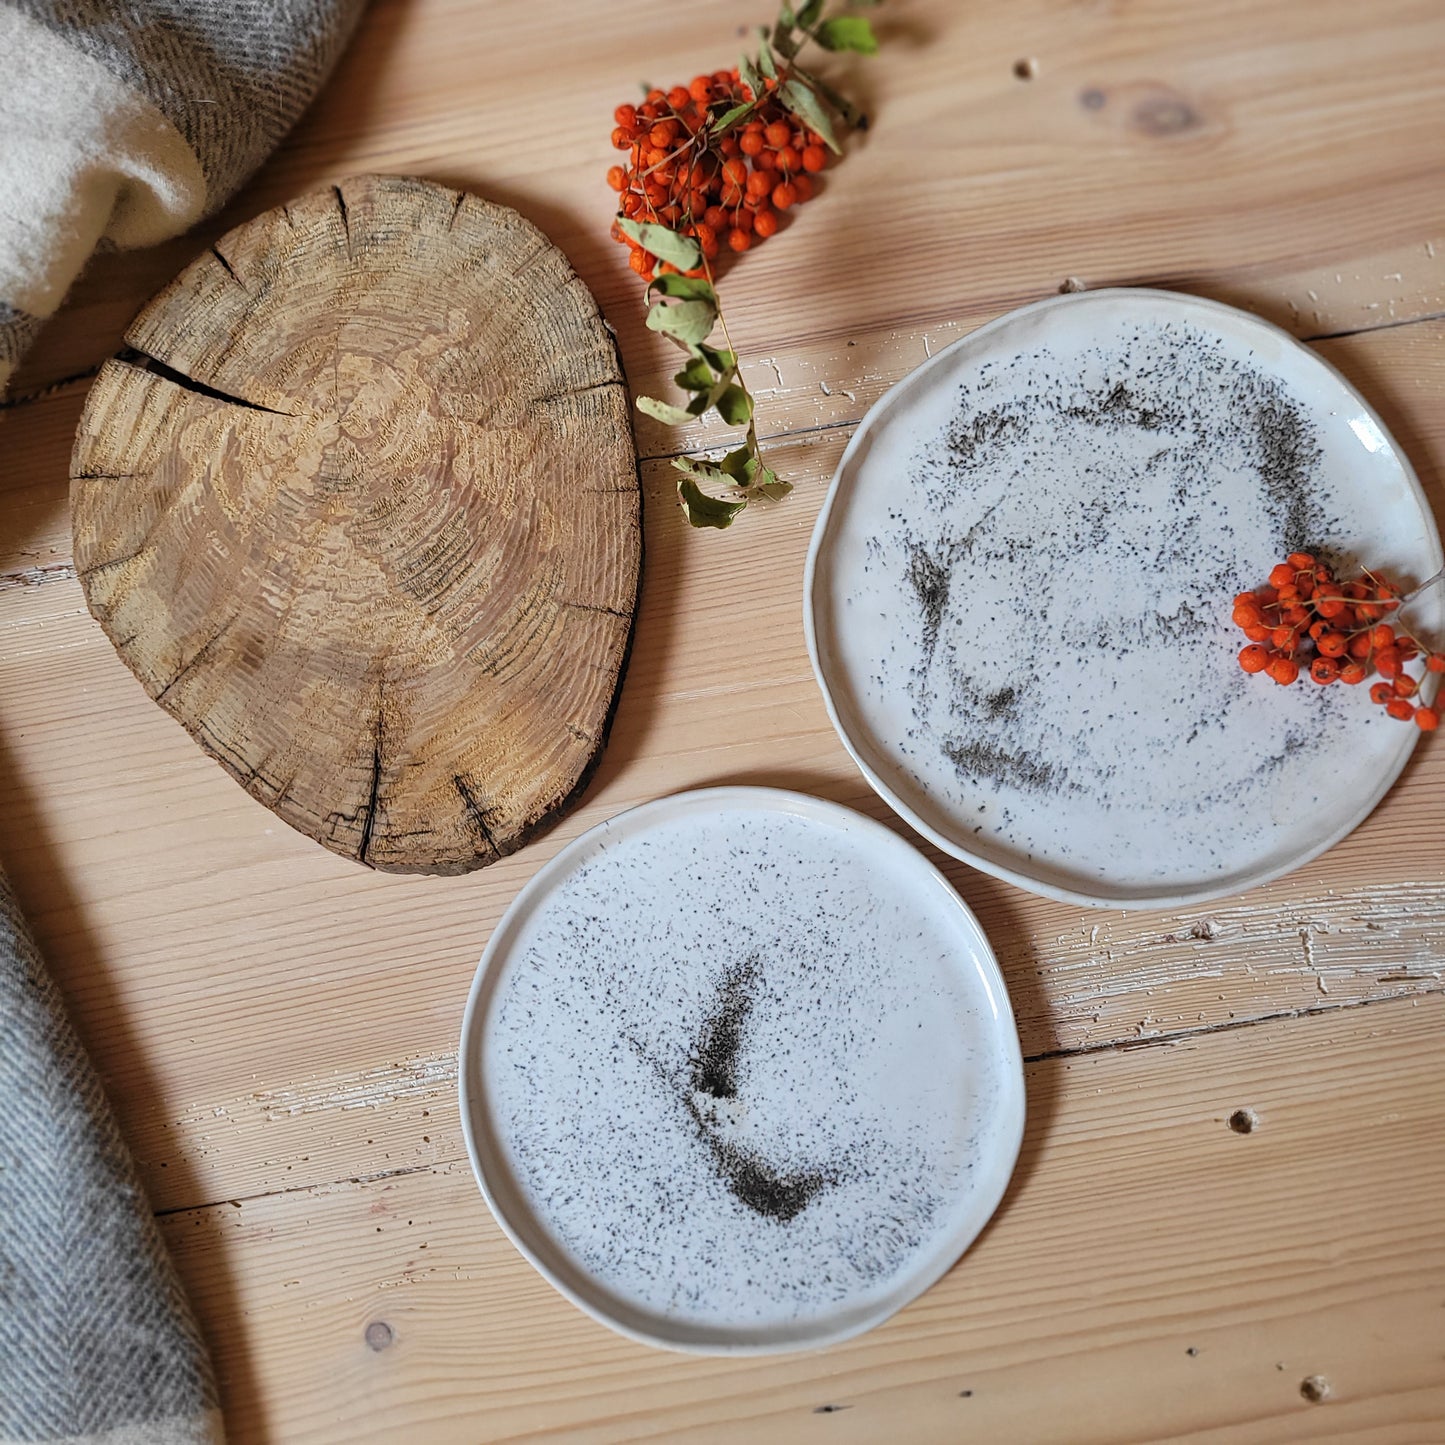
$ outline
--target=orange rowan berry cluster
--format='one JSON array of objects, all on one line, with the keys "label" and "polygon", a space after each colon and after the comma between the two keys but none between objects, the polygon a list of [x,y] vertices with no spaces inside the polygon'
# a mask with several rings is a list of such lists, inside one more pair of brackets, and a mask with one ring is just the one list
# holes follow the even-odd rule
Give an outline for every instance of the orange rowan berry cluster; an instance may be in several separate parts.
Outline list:
[{"label": "orange rowan berry cluster", "polygon": [[[622,217],[656,223],[696,240],[706,262],[717,257],[723,247],[740,253],[777,232],[781,214],[813,197],[815,175],[827,165],[828,152],[822,137],[799,121],[776,97],[777,79],[765,79],[766,92],[759,100],[736,68],[695,77],[689,86],[650,90],[640,105],[622,104],[614,113],[613,147],[628,153],[628,164],[610,167],[607,182],[618,194]],[[675,268],[656,259],[614,222],[612,236],[632,249],[630,264],[646,281]],[[751,107],[738,123],[718,133],[718,125],[729,112],[743,106]],[[706,266],[688,274],[705,275]]]},{"label": "orange rowan berry cluster", "polygon": [[1360,685],[1374,670],[1382,680],[1371,686],[1370,697],[1396,719],[1414,722],[1423,731],[1434,731],[1440,723],[1437,709],[1410,701],[1419,692],[1419,682],[1405,668],[1421,655],[1429,672],[1445,673],[1445,655],[1427,652],[1414,637],[1382,620],[1400,608],[1402,590],[1387,579],[1367,570],[1358,578],[1340,582],[1327,564],[1304,552],[1295,552],[1271,571],[1267,585],[1235,597],[1233,619],[1250,641],[1239,653],[1239,664],[1246,673],[1264,673],[1281,685],[1293,683],[1304,669],[1316,684]]}]

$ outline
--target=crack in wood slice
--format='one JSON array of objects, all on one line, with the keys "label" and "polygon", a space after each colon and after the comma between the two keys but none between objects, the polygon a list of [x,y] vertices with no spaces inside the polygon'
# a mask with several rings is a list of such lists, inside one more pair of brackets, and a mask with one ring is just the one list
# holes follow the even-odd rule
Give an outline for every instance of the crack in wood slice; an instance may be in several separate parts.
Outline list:
[{"label": "crack in wood slice", "polygon": [[149,693],[252,794],[292,826],[339,853],[387,871],[462,872],[508,854],[562,813],[584,788],[604,745],[631,643],[641,565],[640,495],[628,400],[615,343],[587,289],[548,240],[513,211],[428,182],[367,176],[324,187],[223,236],[141,313],[90,392],[70,466],[76,566],[90,610]]}]

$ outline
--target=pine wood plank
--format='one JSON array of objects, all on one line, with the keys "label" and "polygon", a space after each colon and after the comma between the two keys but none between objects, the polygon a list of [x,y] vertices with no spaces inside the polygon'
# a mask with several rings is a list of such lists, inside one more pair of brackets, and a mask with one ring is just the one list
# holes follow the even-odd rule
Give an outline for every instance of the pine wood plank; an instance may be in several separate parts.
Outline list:
[{"label": "pine wood plank", "polygon": [[[448,1162],[401,1177],[294,1192],[165,1218],[165,1230],[217,1353],[231,1439],[362,1440],[408,1433],[434,1442],[511,1439],[876,1441],[904,1428],[909,1441],[1002,1440],[1112,1442],[1170,1439],[1292,1442],[1313,1439],[1423,1441],[1445,1416],[1445,1373],[1440,1354],[1445,1265],[1437,1202],[1445,1182],[1445,1076],[1436,1066],[1445,1000],[1437,996],[1029,1066],[1029,1129],[1014,1187],[983,1239],[941,1283],[877,1332],[819,1354],[747,1361],[701,1359],[645,1350],[590,1322],[532,1272],[489,1219],[464,1164]],[[1234,1133],[1226,1121],[1240,1108],[1254,1112],[1253,1133]],[[1311,1378],[1329,1393],[1317,1404],[1300,1394]]]},{"label": "pine wood plank", "polygon": [[[494,922],[528,876],[581,829],[648,798],[690,786],[743,781],[801,788],[859,808],[905,832],[866,787],[830,729],[797,626],[803,560],[816,506],[848,432],[805,434],[779,451],[800,482],[798,494],[724,537],[690,532],[672,510],[669,469],[659,462],[644,468],[652,547],[629,680],[599,777],[576,814],[523,852],[467,879],[383,878],[331,857],[284,827],[202,756],[174,721],[152,705],[86,615],[74,580],[18,591],[0,614],[0,815],[11,820],[0,849],[87,1042],[101,1067],[158,1207],[170,1208],[414,1165],[436,1157],[432,1122],[454,1094],[455,1042],[467,983]],[[1361,829],[1307,869],[1225,904],[1160,915],[1088,910],[1031,897],[926,848],[979,914],[1006,970],[1027,1054],[1085,1049],[1249,1019],[1441,989],[1445,938],[1445,859],[1434,823],[1445,752],[1426,739],[1402,782]]]},{"label": "pine wood plank", "polygon": [[[867,99],[878,123],[782,243],[751,254],[725,292],[738,341],[751,354],[842,329],[917,324],[922,318],[978,319],[1054,291],[1067,278],[1171,285],[1247,302],[1312,335],[1445,311],[1445,220],[1433,198],[1445,140],[1434,121],[1445,85],[1436,62],[1445,22],[1428,0],[1392,0],[1372,7],[1367,26],[1350,0],[1261,7],[1239,0],[1183,10],[1165,0],[1080,5],[1043,0],[963,11],[946,0],[912,0],[879,16],[885,46],[878,61],[842,67]],[[634,0],[569,10],[564,46],[549,13],[522,0],[499,0],[480,19],[471,0],[378,0],[327,90],[287,143],[222,215],[182,240],[143,254],[99,257],[14,383],[19,392],[90,367],[112,350],[138,306],[223,230],[316,184],[367,171],[424,174],[517,207],[561,245],[621,330],[633,383],[653,388],[663,351],[641,332],[633,278],[606,234],[612,199],[604,184],[612,110],[641,75],[671,83],[727,60],[743,19],[768,20],[770,10],[660,11]],[[1033,59],[1035,79],[1018,80],[1014,65]]]}]

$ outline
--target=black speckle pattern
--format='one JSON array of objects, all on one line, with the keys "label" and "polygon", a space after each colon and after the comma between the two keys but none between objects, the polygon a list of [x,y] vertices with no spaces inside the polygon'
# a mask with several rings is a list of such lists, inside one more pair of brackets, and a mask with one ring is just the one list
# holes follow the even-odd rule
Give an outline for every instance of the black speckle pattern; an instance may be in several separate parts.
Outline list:
[{"label": "black speckle pattern", "polygon": [[1325,370],[1262,326],[1189,300],[1118,294],[1074,297],[966,343],[909,378],[868,419],[824,526],[816,589],[819,659],[846,733],[868,765],[905,806],[965,851],[1033,880],[1106,900],[1229,890],[1229,881],[1283,866],[1356,820],[1413,741],[1371,708],[1363,689],[1279,687],[1239,671],[1231,602],[1291,549],[1314,548],[1347,565],[1366,560],[1409,579],[1431,571],[1432,526],[1375,426]]},{"label": "black speckle pattern", "polygon": [[667,1319],[732,1328],[770,1328],[828,1316],[877,1294],[953,1235],[991,1176],[1016,1075],[976,972],[965,917],[931,877],[861,844],[852,832],[776,809],[695,810],[606,837],[535,908],[502,967],[481,1037],[487,1110],[530,1210],[560,1251],[612,1295]]}]

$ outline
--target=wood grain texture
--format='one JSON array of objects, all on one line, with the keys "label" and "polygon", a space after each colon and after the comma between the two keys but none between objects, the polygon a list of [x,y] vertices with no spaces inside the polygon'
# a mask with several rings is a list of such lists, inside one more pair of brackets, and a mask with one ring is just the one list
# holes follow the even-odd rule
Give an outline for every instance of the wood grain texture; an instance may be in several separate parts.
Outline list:
[{"label": "wood grain texture", "polygon": [[[675,510],[667,454],[722,433],[639,427],[650,561],[632,661],[607,754],[578,810],[526,849],[466,878],[368,874],[290,832],[199,755],[175,720],[149,703],[86,613],[68,545],[67,460],[84,382],[0,412],[0,850],[111,1093],[220,1359],[232,1439],[924,1440],[1438,1441],[1445,1291],[1437,1221],[1445,1132],[1438,1051],[1445,940],[1444,749],[1430,739],[1365,826],[1296,875],[1209,908],[1125,916],[1036,899],[931,852],[995,940],[1029,1056],[1030,1133],[1022,1168],[996,1222],[957,1271],[882,1331],[822,1356],[741,1364],[653,1355],[612,1337],[551,1293],[500,1237],[463,1165],[453,1079],[462,1000],[486,938],[515,891],[572,836],[628,805],[699,783],[754,782],[797,787],[885,817],[829,728],[800,636],[802,562],[817,509],[850,430],[886,386],[981,320],[1079,281],[1174,286],[1255,309],[1318,343],[1384,416],[1445,515],[1445,322],[1445,214],[1439,203],[1442,15],[1424,0],[1300,3],[1022,0],[1005,8],[889,0],[882,55],[853,71],[876,122],[785,234],[732,269],[722,291],[777,464],[798,489],[719,536],[691,534]],[[198,233],[154,252],[99,258],[31,357],[20,391],[93,367],[115,349],[141,302],[223,232],[302,191],[366,169],[430,174],[514,207],[557,240],[617,328],[633,391],[666,393],[673,353],[642,326],[636,281],[607,233],[610,111],[638,78],[679,79],[728,59],[742,11],[497,0],[375,0],[333,84],[247,191]],[[1253,1108],[1261,1127],[1241,1137],[1223,1123],[1236,1108]],[[1331,1393],[1314,1405],[1299,1390],[1317,1374]]]},{"label": "wood grain texture", "polygon": [[[167,1216],[165,1233],[205,1314],[239,1322],[214,1340],[233,1434],[315,1442],[408,1436],[441,1442],[521,1439],[816,1442],[939,1441],[1113,1442],[1170,1439],[1291,1442],[1319,1439],[1426,1442],[1445,1413],[1445,1243],[1437,1224],[1445,1161],[1434,1137],[1445,1105],[1445,1077],[1435,1066],[1445,998],[1430,998],[1029,1066],[1030,1121],[1013,1190],[995,1222],[945,1279],[878,1331],[824,1352],[767,1360],[708,1360],[650,1351],[602,1331],[529,1270],[483,1209],[463,1162]],[[1235,1133],[1228,1120],[1247,1110],[1251,1132]]]},{"label": "wood grain texture", "polygon": [[442,186],[366,176],[312,193],[227,234],[141,312],[125,337],[141,358],[107,362],[90,393],[72,457],[73,554],[88,606],[140,682],[250,794],[299,831],[341,854],[386,871],[456,873],[496,861],[551,823],[577,796],[601,757],[630,643],[642,553],[630,410],[614,345],[589,294],[557,249],[516,213]]}]

